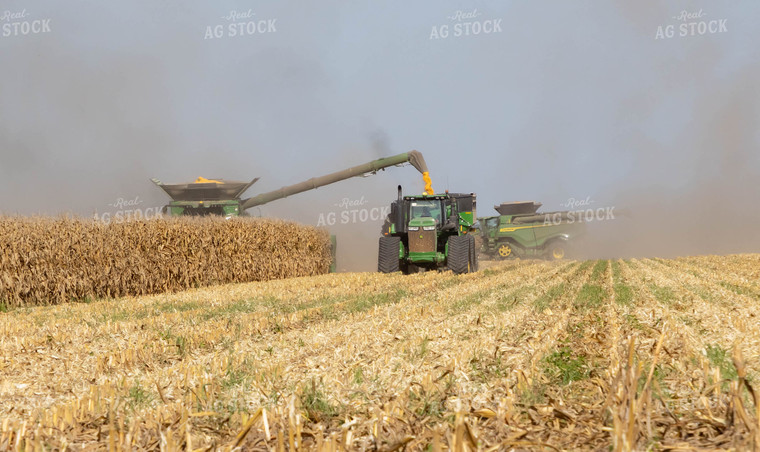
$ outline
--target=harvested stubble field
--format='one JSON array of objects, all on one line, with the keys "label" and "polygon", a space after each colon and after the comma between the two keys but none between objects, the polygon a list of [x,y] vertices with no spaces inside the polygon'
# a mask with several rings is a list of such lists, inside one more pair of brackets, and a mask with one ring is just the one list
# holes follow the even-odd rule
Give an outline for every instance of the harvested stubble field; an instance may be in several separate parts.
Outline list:
[{"label": "harvested stubble field", "polygon": [[719,257],[568,262],[509,261],[473,274],[430,273],[413,275],[341,274],[225,286],[120,300],[19,308],[0,314],[0,450],[159,450],[445,450],[634,450],[746,449],[760,446],[757,399],[750,388],[760,385],[760,329],[758,325],[760,254]]},{"label": "harvested stubble field", "polygon": [[63,303],[75,300],[154,294],[225,283],[258,281],[298,276],[307,276],[327,273],[331,260],[329,235],[323,230],[280,220],[239,218],[228,220],[213,217],[195,218],[183,217],[107,224],[74,218],[50,218],[0,217],[0,306],[20,306]]}]

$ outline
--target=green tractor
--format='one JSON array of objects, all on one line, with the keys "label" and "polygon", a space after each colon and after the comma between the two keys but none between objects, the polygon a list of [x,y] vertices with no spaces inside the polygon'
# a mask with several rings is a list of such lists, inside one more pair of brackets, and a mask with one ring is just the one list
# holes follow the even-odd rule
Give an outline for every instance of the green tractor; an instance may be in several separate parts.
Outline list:
[{"label": "green tractor", "polygon": [[481,251],[490,256],[502,259],[517,258],[543,258],[555,261],[572,255],[574,241],[585,232],[585,224],[575,219],[570,211],[538,213],[541,203],[530,201],[520,202],[503,203],[494,207],[500,215],[479,219],[480,229],[479,233],[482,240]]},{"label": "green tractor", "polygon": [[385,273],[400,271],[406,274],[429,270],[447,268],[458,274],[477,271],[478,260],[473,231],[476,226],[476,195],[460,193],[428,194],[412,196],[403,196],[401,186],[398,186],[398,200],[391,203],[391,210],[385,221],[379,242],[378,271]]}]

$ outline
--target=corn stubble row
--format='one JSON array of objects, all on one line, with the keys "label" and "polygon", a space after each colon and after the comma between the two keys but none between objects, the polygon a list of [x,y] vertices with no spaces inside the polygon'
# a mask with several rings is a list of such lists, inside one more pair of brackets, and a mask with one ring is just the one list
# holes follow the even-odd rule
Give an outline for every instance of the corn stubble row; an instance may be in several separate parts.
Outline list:
[{"label": "corn stubble row", "polygon": [[71,218],[36,218],[0,217],[0,303],[11,306],[54,304],[78,300],[169,292],[216,284],[265,280],[327,273],[330,262],[330,245],[327,233],[310,227],[282,221],[254,219],[184,218],[106,224]]},{"label": "corn stubble row", "polygon": [[[0,450],[84,449],[115,450],[429,450],[433,451],[560,450],[747,450],[760,448],[760,403],[757,384],[760,367],[760,330],[754,327],[760,296],[757,278],[759,255],[683,259],[580,262],[510,261],[473,274],[429,273],[411,275],[347,274],[214,287],[167,295],[139,297],[117,313],[111,301],[0,313],[0,441]],[[38,375],[55,376],[44,382]]]}]

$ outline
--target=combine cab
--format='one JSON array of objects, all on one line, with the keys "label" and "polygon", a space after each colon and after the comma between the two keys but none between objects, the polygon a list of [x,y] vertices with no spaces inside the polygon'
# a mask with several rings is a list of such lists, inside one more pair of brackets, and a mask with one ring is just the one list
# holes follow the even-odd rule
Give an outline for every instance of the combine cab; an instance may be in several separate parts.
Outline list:
[{"label": "combine cab", "polygon": [[379,242],[378,271],[385,273],[401,271],[405,274],[428,270],[447,268],[458,274],[477,271],[478,263],[474,237],[471,233],[475,225],[476,195],[459,193],[425,194],[418,196],[402,196],[401,186],[398,186],[398,199],[391,204],[391,210],[385,222]]}]

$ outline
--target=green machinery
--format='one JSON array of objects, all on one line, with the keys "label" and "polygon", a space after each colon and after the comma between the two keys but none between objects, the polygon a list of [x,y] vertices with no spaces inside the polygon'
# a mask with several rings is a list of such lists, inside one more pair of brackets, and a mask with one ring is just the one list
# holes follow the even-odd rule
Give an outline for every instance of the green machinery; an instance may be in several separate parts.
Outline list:
[{"label": "green machinery", "polygon": [[428,181],[427,167],[422,154],[416,150],[390,157],[378,159],[368,163],[318,177],[242,200],[242,195],[260,178],[256,178],[249,182],[234,181],[222,179],[207,179],[200,177],[193,183],[165,184],[155,178],[151,180],[172,198],[171,202],[162,211],[169,216],[194,216],[217,215],[228,218],[245,215],[247,210],[289,196],[354,177],[371,175],[390,166],[400,166],[408,162],[422,173],[424,178]]},{"label": "green machinery", "polygon": [[494,207],[500,216],[487,217],[479,219],[480,230],[479,234],[482,239],[481,251],[488,255],[504,259],[518,257],[540,257],[554,260],[566,257],[572,249],[573,240],[585,233],[585,225],[581,222],[574,221],[567,211],[540,213],[536,212],[543,204],[531,201],[503,203]]},{"label": "green machinery", "polygon": [[[193,183],[165,184],[155,178],[151,180],[171,197],[171,202],[163,208],[163,213],[172,216],[200,216],[215,215],[230,218],[247,215],[248,209],[296,194],[354,177],[371,175],[392,166],[399,166],[409,163],[422,174],[427,186],[430,187],[430,179],[425,161],[421,152],[413,151],[375,160],[368,163],[318,177],[245,199],[240,198],[260,178],[256,178],[249,182],[234,181],[222,179],[207,179],[200,177]],[[332,261],[330,271],[336,271],[336,237],[332,235],[331,242]]]},{"label": "green machinery", "polygon": [[471,233],[476,225],[476,195],[460,193],[428,194],[412,196],[403,196],[401,186],[398,186],[398,199],[392,202],[390,212],[383,226],[382,235],[379,240],[378,271],[385,273],[401,271],[405,274],[434,269],[447,268],[458,274],[477,271],[478,259],[474,238]]}]

